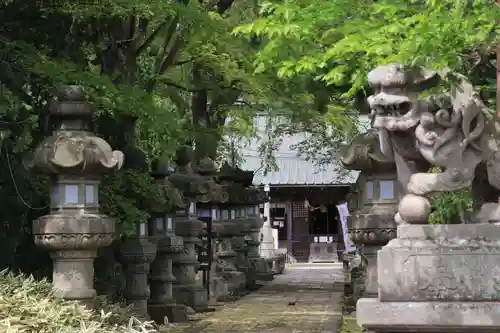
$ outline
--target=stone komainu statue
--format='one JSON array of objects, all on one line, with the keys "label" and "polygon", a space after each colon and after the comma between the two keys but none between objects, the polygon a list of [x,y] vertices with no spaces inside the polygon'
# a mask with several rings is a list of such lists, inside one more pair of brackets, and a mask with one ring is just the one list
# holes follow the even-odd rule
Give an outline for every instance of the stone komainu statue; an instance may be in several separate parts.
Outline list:
[{"label": "stone komainu statue", "polygon": [[[442,73],[432,72],[421,68],[407,69],[398,64],[388,64],[376,68],[368,74],[368,80],[375,93],[367,98],[371,109],[371,126],[378,130],[381,151],[385,158],[396,163],[398,182],[402,196],[396,219],[397,223],[427,223],[430,212],[430,202],[424,197],[434,192],[458,190],[472,185],[475,202],[483,204],[477,217],[483,222],[500,219],[495,217],[500,186],[500,156],[496,139],[500,134],[493,120],[488,119],[487,108],[467,78],[462,75],[448,71]],[[437,86],[440,83],[450,83],[450,90],[442,95],[425,98],[419,97],[424,90]],[[442,173],[427,173],[431,166],[441,167]]]}]

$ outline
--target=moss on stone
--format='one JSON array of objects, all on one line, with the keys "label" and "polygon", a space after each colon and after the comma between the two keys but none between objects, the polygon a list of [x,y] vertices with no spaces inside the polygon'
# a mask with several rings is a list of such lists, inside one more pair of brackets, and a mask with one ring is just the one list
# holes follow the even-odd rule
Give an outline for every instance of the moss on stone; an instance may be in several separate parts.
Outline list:
[{"label": "moss on stone", "polygon": [[349,316],[343,316],[342,321],[340,333],[361,333],[365,331],[359,326],[358,325],[355,317]]}]

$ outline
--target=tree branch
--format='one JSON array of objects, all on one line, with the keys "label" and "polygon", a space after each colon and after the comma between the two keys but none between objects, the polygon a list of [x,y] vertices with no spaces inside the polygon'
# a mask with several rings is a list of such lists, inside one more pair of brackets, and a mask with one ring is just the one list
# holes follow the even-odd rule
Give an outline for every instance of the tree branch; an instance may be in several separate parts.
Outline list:
[{"label": "tree branch", "polygon": [[166,20],[161,23],[158,26],[145,40],[137,49],[135,55],[139,56],[148,48],[163,29],[165,27],[169,20]]},{"label": "tree branch", "polygon": [[187,60],[178,61],[172,64],[172,66],[181,66],[188,63],[196,61],[199,58],[195,57],[191,57],[193,58],[185,59]]},{"label": "tree branch", "polygon": [[174,62],[178,55],[179,54],[182,43],[182,41],[178,38],[177,38],[172,46],[168,55],[164,60],[160,67],[159,72],[158,70],[158,75],[162,75]]},{"label": "tree branch", "polygon": [[160,82],[168,86],[169,86],[188,92],[194,93],[202,91],[205,88],[194,88],[186,87],[182,85],[176,83],[165,79],[161,80],[160,81]]},{"label": "tree branch", "polygon": [[[153,91],[158,79],[158,77],[164,73],[168,67],[168,66],[172,64],[176,57],[181,45],[178,43],[179,39],[175,35],[179,21],[179,17],[177,15],[171,22],[164,37],[164,41],[162,49],[158,53],[155,62],[155,72],[153,77],[149,81],[146,85],[145,90],[149,93]],[[169,44],[172,44],[172,45],[169,51]],[[173,39],[175,39],[173,43],[171,43]]]}]

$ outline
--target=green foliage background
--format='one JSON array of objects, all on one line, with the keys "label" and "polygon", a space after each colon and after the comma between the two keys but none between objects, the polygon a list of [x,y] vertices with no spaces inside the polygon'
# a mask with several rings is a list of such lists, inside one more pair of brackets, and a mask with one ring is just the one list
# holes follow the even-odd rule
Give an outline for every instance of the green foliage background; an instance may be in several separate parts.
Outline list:
[{"label": "green foliage background", "polygon": [[[494,0],[346,0],[318,1],[263,1],[258,19],[235,28],[234,33],[252,38],[256,35],[263,41],[263,45],[254,63],[255,72],[260,73],[269,71],[286,80],[293,79],[305,75],[314,74],[314,81],[326,83],[330,89],[328,100],[327,114],[331,117],[340,117],[347,111],[367,112],[366,95],[371,92],[366,83],[366,73],[378,64],[396,62],[409,66],[417,65],[435,69],[447,68],[465,74],[477,88],[490,110],[495,110],[496,73],[495,48],[500,39],[499,29],[500,5]],[[432,223],[447,223],[457,219],[458,212],[471,210],[471,189],[456,192],[434,194],[431,199],[433,207]],[[316,135],[308,145],[318,152],[318,147],[329,146],[326,135]]]},{"label": "green foliage background", "polygon": [[[7,209],[0,211],[0,267],[12,265],[29,272],[46,268],[49,256],[41,249],[34,250],[30,235],[31,221],[48,212],[49,180],[42,176],[30,174],[23,166],[22,160],[51,130],[47,106],[59,86],[66,84],[83,84],[93,109],[95,130],[117,150],[129,144],[119,123],[126,116],[138,117],[134,143],[144,151],[149,161],[161,157],[171,162],[177,148],[187,142],[196,142],[195,158],[205,155],[224,160],[216,151],[229,152],[232,140],[254,136],[253,119],[256,114],[267,114],[272,121],[283,119],[266,134],[260,152],[268,169],[273,169],[273,151],[284,135],[304,131],[312,134],[296,148],[317,163],[332,163],[337,149],[359,131],[358,111],[366,111],[366,74],[375,64],[397,61],[410,65],[425,65],[436,69],[447,67],[467,75],[478,88],[487,104],[494,110],[495,74],[494,46],[498,40],[499,7],[494,0],[351,0],[311,1],[201,0],[105,1],[95,2],[80,1],[36,2],[25,0],[2,0],[0,4],[2,27],[0,38],[0,198]],[[103,180],[101,203],[103,211],[118,219],[119,233],[132,232],[136,224],[147,219],[153,199],[165,202],[147,172],[124,170],[107,175]],[[447,195],[433,198],[436,207],[455,207],[460,200]],[[434,214],[436,219],[446,220],[451,213]]]}]

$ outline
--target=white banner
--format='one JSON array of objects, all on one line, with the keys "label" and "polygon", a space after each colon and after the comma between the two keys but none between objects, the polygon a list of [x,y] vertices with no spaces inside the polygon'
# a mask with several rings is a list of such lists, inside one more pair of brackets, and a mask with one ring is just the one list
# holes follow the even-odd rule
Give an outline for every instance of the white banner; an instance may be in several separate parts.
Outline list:
[{"label": "white banner", "polygon": [[351,252],[356,251],[356,248],[349,236],[347,223],[347,219],[350,214],[348,209],[347,202],[342,203],[336,206],[339,213],[339,215],[341,223],[344,242],[345,248],[345,252]]}]

